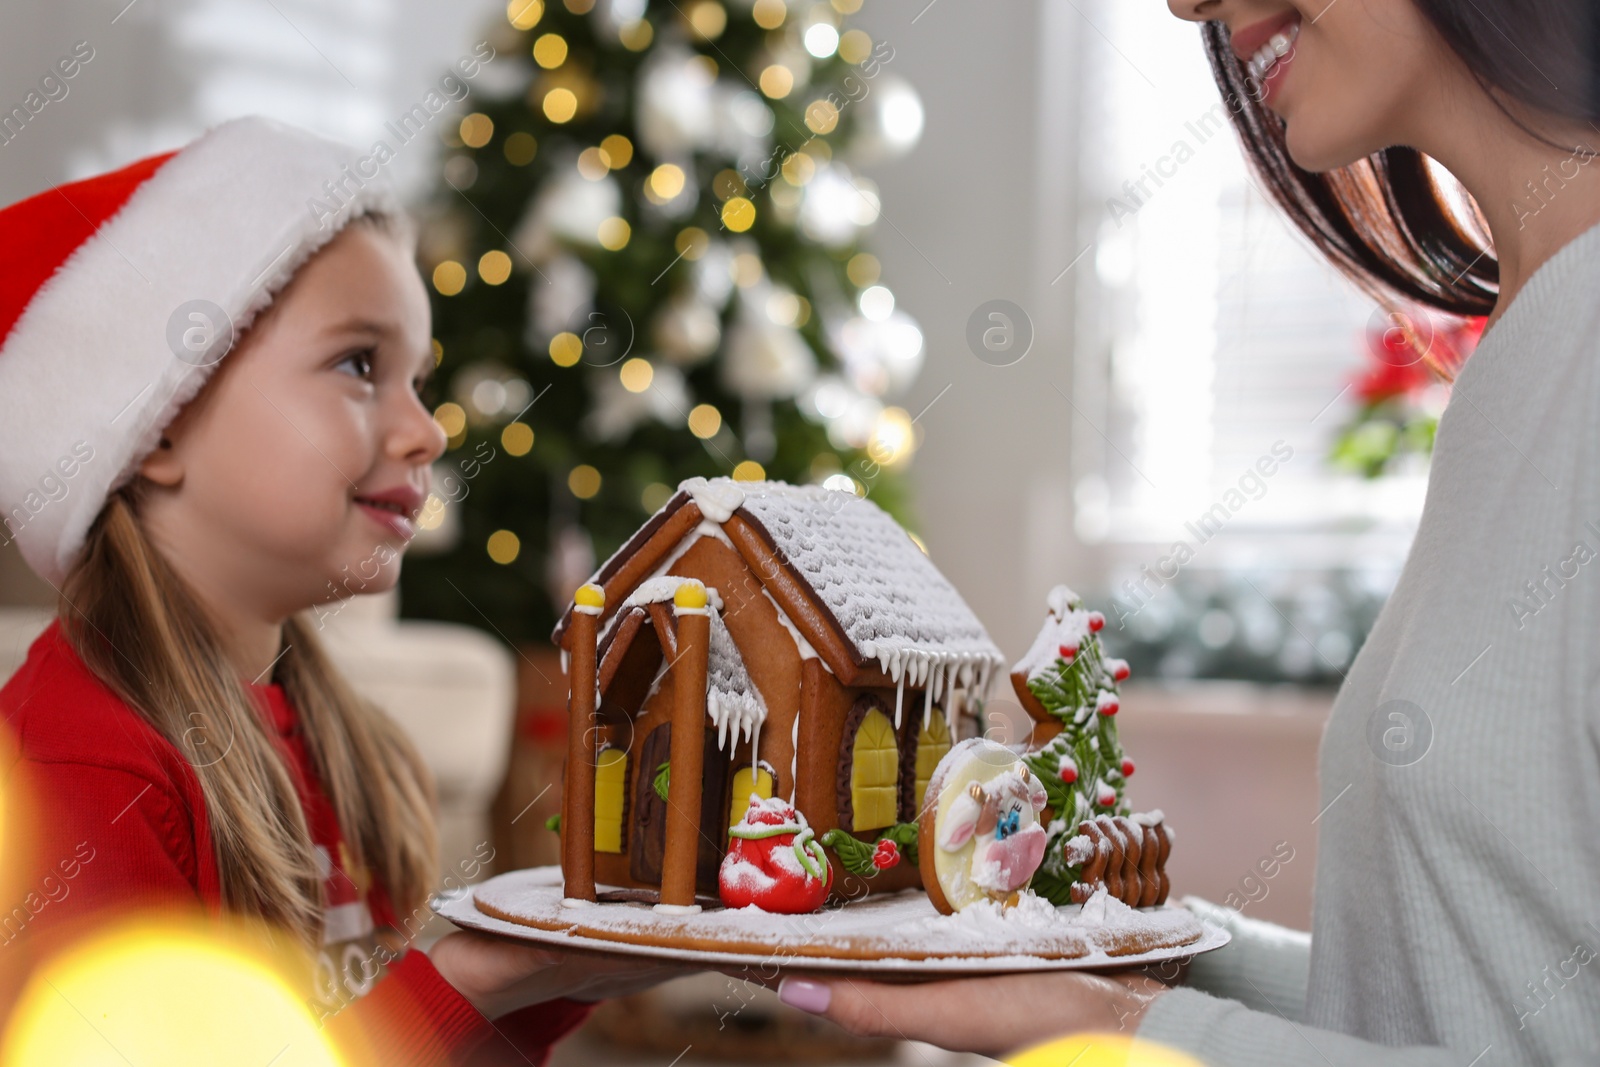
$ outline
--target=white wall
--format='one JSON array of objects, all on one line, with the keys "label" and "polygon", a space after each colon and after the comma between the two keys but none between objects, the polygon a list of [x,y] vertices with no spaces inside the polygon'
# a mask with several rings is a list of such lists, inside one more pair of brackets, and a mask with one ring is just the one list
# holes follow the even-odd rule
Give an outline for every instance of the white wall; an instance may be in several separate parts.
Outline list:
[{"label": "white wall", "polygon": [[[1084,558],[1073,537],[1070,506],[1072,272],[1061,274],[1082,246],[1075,241],[1075,131],[1077,50],[1088,28],[1070,3],[984,3],[979,0],[865,4],[859,24],[895,49],[890,69],[912,81],[923,99],[927,119],[922,141],[909,157],[870,172],[881,188],[883,217],[869,243],[884,265],[884,280],[924,330],[928,356],[921,379],[903,404],[914,415],[949,386],[921,419],[925,434],[912,468],[917,507],[931,555],[974,608],[1008,657],[1022,654],[1044,614],[1044,593],[1057,581],[1088,585]],[[1032,347],[1022,361],[1003,367],[983,362],[967,347],[966,322],[978,305],[998,297],[1022,306],[1036,329]]]}]

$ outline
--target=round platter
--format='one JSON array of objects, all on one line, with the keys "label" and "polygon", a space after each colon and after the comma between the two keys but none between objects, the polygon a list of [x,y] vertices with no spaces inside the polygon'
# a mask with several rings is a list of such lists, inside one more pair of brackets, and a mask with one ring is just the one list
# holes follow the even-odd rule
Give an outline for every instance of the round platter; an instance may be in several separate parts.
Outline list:
[{"label": "round platter", "polygon": [[1072,969],[1113,969],[1193,956],[1226,945],[1229,933],[1174,905],[1134,910],[1103,894],[1086,904],[1052,908],[1038,898],[1004,913],[990,907],[975,907],[951,916],[940,915],[921,890],[874,894],[808,915],[778,915],[753,909],[709,909],[692,915],[660,914],[644,903],[610,903],[574,908],[562,905],[560,868],[542,867],[509,872],[473,886],[437,895],[430,906],[459,927],[573,948],[652,957],[719,967],[757,965],[787,971],[845,971],[903,977]]}]

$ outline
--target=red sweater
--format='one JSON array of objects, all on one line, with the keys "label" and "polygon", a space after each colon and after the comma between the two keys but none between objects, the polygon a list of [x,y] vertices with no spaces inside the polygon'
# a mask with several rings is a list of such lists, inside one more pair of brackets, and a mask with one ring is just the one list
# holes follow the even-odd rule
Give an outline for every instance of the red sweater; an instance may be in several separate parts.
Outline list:
[{"label": "red sweater", "polygon": [[[0,716],[10,728],[5,755],[8,800],[23,807],[19,823],[30,827],[27,874],[13,882],[20,905],[0,918],[0,963],[9,989],[0,988],[0,1017],[8,1011],[28,966],[125,909],[197,909],[214,918],[222,914],[219,877],[198,778],[182,754],[88,671],[54,622],[31,644],[26,662],[0,691]],[[321,1003],[323,1024],[343,1048],[368,1047],[375,1063],[405,1067],[543,1063],[551,1044],[584,1020],[590,1005],[558,999],[487,1020],[437,972],[426,954],[407,945],[426,913],[398,923],[385,889],[364,867],[354,867],[331,807],[311,768],[294,712],[279,684],[252,685],[296,783],[324,875],[326,928],[312,1004]]]}]

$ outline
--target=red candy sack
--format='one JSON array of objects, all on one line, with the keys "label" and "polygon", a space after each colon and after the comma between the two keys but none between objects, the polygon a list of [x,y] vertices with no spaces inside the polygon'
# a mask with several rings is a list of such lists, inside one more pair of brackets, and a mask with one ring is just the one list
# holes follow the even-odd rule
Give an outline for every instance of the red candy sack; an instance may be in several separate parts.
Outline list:
[{"label": "red candy sack", "polygon": [[724,905],[730,908],[753,906],[775,913],[802,914],[818,910],[824,902],[831,886],[832,872],[824,850],[816,840],[803,815],[781,798],[764,799],[754,794],[741,822],[730,828],[730,844],[719,871],[719,895]]}]

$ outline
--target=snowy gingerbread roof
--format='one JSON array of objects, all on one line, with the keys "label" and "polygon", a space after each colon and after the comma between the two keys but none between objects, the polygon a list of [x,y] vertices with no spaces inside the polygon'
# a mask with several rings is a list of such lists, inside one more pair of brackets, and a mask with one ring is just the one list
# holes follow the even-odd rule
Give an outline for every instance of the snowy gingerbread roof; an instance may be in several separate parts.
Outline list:
[{"label": "snowy gingerbread roof", "polygon": [[[964,599],[898,523],[873,502],[846,491],[774,482],[737,482],[727,478],[691,478],[680,484],[678,492],[589,579],[606,588],[607,601],[630,595],[647,578],[669,568],[681,545],[711,535],[737,549],[755,573],[772,587],[774,578],[793,579],[811,610],[787,621],[798,640],[818,644],[817,653],[829,660],[817,633],[806,632],[820,623],[838,637],[856,667],[874,666],[901,684],[954,684],[986,691],[989,680],[1003,669],[1006,661]],[[570,619],[570,609],[553,635],[560,644]],[[850,664],[827,663],[837,673]]]}]

